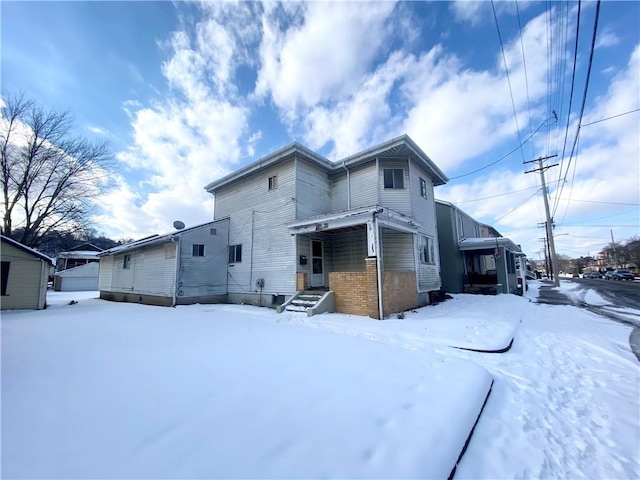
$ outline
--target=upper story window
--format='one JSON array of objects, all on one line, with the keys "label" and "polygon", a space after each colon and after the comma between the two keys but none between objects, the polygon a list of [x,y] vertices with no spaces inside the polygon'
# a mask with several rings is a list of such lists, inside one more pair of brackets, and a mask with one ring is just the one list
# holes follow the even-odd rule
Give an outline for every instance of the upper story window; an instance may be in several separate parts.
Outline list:
[{"label": "upper story window", "polygon": [[424,198],[426,199],[427,197],[427,184],[425,179],[421,178],[420,179],[420,195]]},{"label": "upper story window", "polygon": [[277,187],[277,175],[273,175],[268,178],[268,190],[275,190]]},{"label": "upper story window", "polygon": [[236,245],[230,245],[229,248],[229,257],[228,261],[230,264],[233,263],[240,263],[242,260],[242,247],[241,243]]},{"label": "upper story window", "polygon": [[130,269],[131,259],[130,254],[125,254],[123,258],[123,269]]},{"label": "upper story window", "polygon": [[197,257],[204,257],[205,245],[203,244],[193,244],[192,252],[192,256]]},{"label": "upper story window", "polygon": [[383,169],[384,179],[384,189],[404,189],[404,169]]}]

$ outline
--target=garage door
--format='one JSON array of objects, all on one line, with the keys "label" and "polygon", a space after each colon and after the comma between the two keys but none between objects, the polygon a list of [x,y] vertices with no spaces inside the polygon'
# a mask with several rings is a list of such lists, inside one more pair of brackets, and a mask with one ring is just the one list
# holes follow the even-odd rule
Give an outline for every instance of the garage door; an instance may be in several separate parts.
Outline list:
[{"label": "garage door", "polygon": [[62,291],[89,291],[98,290],[98,278],[76,277],[77,278],[70,277],[67,278],[63,278],[61,288]]}]

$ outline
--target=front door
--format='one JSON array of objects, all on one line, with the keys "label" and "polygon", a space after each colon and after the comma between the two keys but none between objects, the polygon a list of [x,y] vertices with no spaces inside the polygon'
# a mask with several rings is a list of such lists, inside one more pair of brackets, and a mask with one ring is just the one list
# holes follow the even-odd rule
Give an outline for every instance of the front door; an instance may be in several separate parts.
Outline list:
[{"label": "front door", "polygon": [[325,286],[324,266],[323,251],[323,244],[322,240],[311,239],[311,268],[310,280],[309,282],[311,287],[321,287]]}]

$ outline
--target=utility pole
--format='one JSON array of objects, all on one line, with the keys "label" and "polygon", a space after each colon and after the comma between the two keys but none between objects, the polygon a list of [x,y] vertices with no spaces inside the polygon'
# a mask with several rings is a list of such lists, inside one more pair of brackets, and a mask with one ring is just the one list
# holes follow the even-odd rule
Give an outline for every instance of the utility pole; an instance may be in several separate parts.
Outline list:
[{"label": "utility pole", "polygon": [[554,286],[559,287],[559,278],[557,274],[558,270],[557,265],[557,258],[555,248],[555,244],[553,236],[553,222],[550,214],[547,190],[545,181],[544,172],[547,169],[558,165],[543,166],[543,160],[556,157],[558,155],[550,155],[552,156],[539,157],[538,159],[526,162],[527,163],[538,162],[538,168],[524,172],[525,174],[537,171],[540,173],[542,192],[544,202],[546,218],[546,228],[551,260],[551,267],[553,274]]},{"label": "utility pole", "polygon": [[612,243],[612,247],[614,259],[615,267],[618,268],[618,262],[617,255],[616,251],[614,238],[612,230],[610,230],[611,237]]}]

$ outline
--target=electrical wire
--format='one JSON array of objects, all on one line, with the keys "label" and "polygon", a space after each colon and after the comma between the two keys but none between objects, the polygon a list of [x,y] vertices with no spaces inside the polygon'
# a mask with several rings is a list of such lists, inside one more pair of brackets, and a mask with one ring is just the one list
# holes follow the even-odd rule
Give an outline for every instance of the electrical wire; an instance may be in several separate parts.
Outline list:
[{"label": "electrical wire", "polygon": [[[521,20],[518,3],[518,1],[516,0],[515,3],[518,22],[521,49],[523,61],[524,74],[525,78],[525,84],[527,100],[528,120],[529,125],[529,129],[530,135],[532,132],[532,125],[531,110],[529,88],[528,76],[526,60],[523,39]],[[532,151],[532,156],[534,156],[534,149],[532,143],[531,147]]]},{"label": "electrical wire", "polygon": [[538,192],[542,190],[541,186],[540,188],[529,197],[528,197],[522,202],[515,207],[510,210],[504,215],[498,218],[493,220],[493,223],[497,223],[509,215],[513,213],[524,205],[531,199],[536,196]]},{"label": "electrical wire", "polygon": [[[581,108],[579,118],[577,123],[578,125],[567,167],[564,179],[566,180],[566,176],[568,173],[570,167],[574,152],[577,146],[580,130],[580,126],[583,117],[588,91],[591,72],[592,67],[596,41],[599,16],[600,12],[601,0],[597,0],[593,31],[590,53],[586,76]],[[556,200],[553,211],[552,217],[555,216],[562,193],[563,188],[565,183],[563,182],[560,187],[560,193],[556,196]],[[575,165],[574,167],[574,177],[575,175]]]},{"label": "electrical wire", "polygon": [[547,119],[528,137],[516,147],[512,150],[497,160],[486,165],[480,168],[470,172],[460,175],[448,178],[450,181],[453,180],[471,175],[488,168],[498,163],[506,158],[515,152],[519,149],[537,133],[550,119]]},{"label": "electrical wire", "polygon": [[605,118],[592,122],[586,124],[582,124],[581,127],[589,126],[595,124],[609,120],[616,118],[633,113],[640,111],[640,107],[636,109],[632,110],[619,114]]}]

